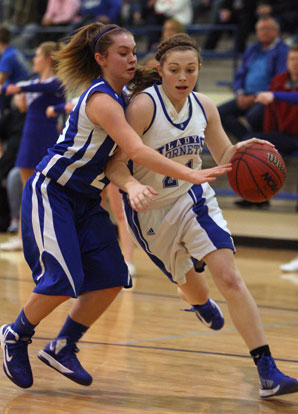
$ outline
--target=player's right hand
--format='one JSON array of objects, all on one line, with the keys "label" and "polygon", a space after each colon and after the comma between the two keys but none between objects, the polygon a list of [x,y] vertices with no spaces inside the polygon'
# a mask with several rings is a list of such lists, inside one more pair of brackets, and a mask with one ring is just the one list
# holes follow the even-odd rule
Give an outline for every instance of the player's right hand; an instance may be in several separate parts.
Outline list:
[{"label": "player's right hand", "polygon": [[195,184],[201,184],[205,182],[210,182],[216,180],[216,176],[217,177],[226,173],[232,170],[232,165],[233,164],[229,163],[227,164],[221,165],[211,168],[199,170],[192,170],[193,172],[193,177],[189,181]]}]

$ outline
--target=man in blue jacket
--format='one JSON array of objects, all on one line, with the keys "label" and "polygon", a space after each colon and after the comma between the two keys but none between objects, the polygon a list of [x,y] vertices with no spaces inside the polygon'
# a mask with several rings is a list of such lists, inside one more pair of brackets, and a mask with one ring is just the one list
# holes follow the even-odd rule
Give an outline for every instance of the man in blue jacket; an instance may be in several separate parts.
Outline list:
[{"label": "man in blue jacket", "polygon": [[235,75],[234,84],[234,88],[235,98],[219,106],[218,108],[222,123],[226,132],[232,134],[233,137],[239,140],[246,134],[252,130],[262,130],[263,119],[265,106],[261,103],[255,103],[255,96],[258,92],[268,90],[271,81],[274,76],[285,71],[287,67],[286,64],[289,47],[279,37],[280,31],[278,22],[270,16],[266,16],[259,19],[256,25],[256,33],[258,41],[247,47],[244,53],[242,63]]}]

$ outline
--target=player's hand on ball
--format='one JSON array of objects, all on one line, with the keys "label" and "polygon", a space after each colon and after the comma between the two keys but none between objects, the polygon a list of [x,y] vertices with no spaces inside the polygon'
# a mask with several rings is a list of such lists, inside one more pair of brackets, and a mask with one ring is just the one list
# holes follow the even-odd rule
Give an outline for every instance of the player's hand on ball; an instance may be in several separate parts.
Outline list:
[{"label": "player's hand on ball", "polygon": [[232,167],[232,166],[231,162],[227,164],[221,165],[211,168],[199,170],[192,170],[192,173],[195,177],[190,180],[189,181],[195,184],[201,184],[205,182],[208,182],[216,180],[216,176],[217,177],[231,171]]},{"label": "player's hand on ball", "polygon": [[144,185],[143,185],[139,183],[131,185],[128,191],[128,195],[130,204],[133,210],[137,211],[146,212],[146,211],[151,209],[151,202],[155,200],[155,196],[159,194],[155,191],[153,187]]},{"label": "player's hand on ball", "polygon": [[252,144],[257,143],[263,145],[267,144],[268,145],[273,148],[275,148],[275,145],[266,140],[256,138],[252,138],[247,140],[239,142],[236,144],[235,145],[236,150],[237,150],[243,147],[247,147]]}]

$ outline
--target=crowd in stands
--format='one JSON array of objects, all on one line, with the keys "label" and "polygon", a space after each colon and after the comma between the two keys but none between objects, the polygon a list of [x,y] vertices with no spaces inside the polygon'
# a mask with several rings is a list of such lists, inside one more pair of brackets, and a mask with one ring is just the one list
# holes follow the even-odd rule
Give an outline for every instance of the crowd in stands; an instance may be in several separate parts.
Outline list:
[{"label": "crowd in stands", "polygon": [[[20,180],[20,166],[16,160],[23,151],[24,139],[30,108],[38,99],[42,99],[44,83],[48,83],[39,69],[37,79],[32,58],[37,50],[41,51],[42,42],[63,42],[80,27],[94,21],[118,24],[132,28],[155,26],[157,31],[147,31],[147,54],[139,63],[150,66],[155,65],[154,53],[158,42],[176,33],[187,32],[189,25],[203,24],[208,25],[202,43],[202,50],[218,50],[223,35],[232,37],[227,47],[239,53],[241,62],[235,74],[233,84],[234,98],[218,107],[223,126],[231,138],[239,141],[255,136],[272,141],[284,155],[298,150],[298,122],[298,103],[292,98],[282,102],[277,92],[298,93],[298,10],[296,0],[96,0],[0,0],[0,185],[0,231],[18,232],[18,216],[22,186],[27,179]],[[54,127],[56,137],[61,119],[57,101],[49,99],[42,108],[43,114],[39,114],[40,122]],[[26,109],[20,104],[21,96],[27,100]],[[27,89],[18,82],[26,80]],[[55,80],[55,75],[52,71],[48,78]],[[61,95],[63,110],[66,97]],[[231,24],[237,29],[231,32]]]}]

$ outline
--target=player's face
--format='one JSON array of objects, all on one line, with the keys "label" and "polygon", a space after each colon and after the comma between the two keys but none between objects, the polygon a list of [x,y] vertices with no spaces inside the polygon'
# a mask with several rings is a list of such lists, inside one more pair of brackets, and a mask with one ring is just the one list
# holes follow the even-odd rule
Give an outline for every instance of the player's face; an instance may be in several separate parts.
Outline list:
[{"label": "player's face", "polygon": [[186,50],[184,51],[172,51],[168,52],[162,65],[158,67],[159,73],[162,78],[162,85],[165,92],[172,101],[177,101],[185,100],[195,87],[199,71],[199,64],[197,52],[194,50]]},{"label": "player's face", "polygon": [[114,43],[109,47],[107,55],[105,56],[98,54],[98,61],[102,69],[103,76],[108,79],[110,78],[122,80],[124,84],[133,78],[135,71],[137,61],[136,54],[136,45],[133,36],[129,35],[131,34],[124,33],[112,36]]},{"label": "player's face", "polygon": [[37,48],[35,55],[33,58],[33,71],[37,73],[41,73],[49,67],[51,63],[51,61],[49,57],[45,57],[45,56],[42,49],[41,48]]}]

